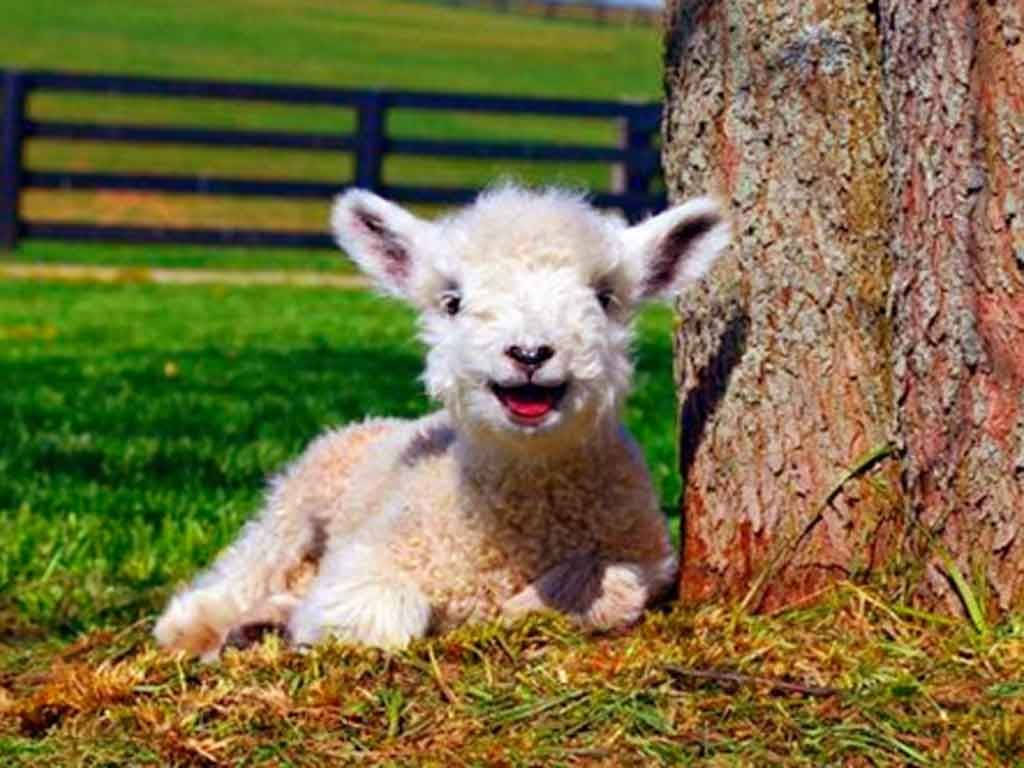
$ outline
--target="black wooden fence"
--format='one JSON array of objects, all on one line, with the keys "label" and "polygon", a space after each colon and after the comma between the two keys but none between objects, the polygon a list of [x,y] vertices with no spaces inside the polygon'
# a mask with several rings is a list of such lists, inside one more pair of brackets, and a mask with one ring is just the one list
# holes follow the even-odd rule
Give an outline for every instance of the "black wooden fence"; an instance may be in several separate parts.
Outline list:
[{"label": "black wooden fence", "polygon": [[634,2],[612,2],[608,0],[430,0],[435,2],[453,6],[463,6],[478,7],[499,12],[538,16],[548,19],[581,20],[601,24],[614,23],[656,25],[662,21],[663,7],[659,5]]},{"label": "black wooden fence", "polygon": [[[660,165],[654,141],[660,117],[660,106],[648,104],[374,90],[24,71],[4,71],[3,121],[0,151],[0,247],[12,249],[20,238],[149,243],[301,247],[332,247],[326,233],[244,229],[217,229],[105,226],[89,222],[72,223],[21,218],[18,200],[23,189],[80,190],[132,190],[158,193],[308,199],[328,199],[347,186],[359,186],[404,203],[451,204],[470,201],[479,190],[470,188],[388,184],[381,174],[385,155],[556,161],[564,163],[607,163],[620,170],[618,188],[591,195],[596,205],[621,209],[631,220],[665,205],[663,196],[651,190]],[[136,143],[154,143],[298,149],[354,153],[355,177],[335,182],[232,178],[198,175],[83,172],[26,168],[23,162],[25,141],[34,138]],[[356,127],[353,134],[258,131],[116,123],[34,120],[27,109],[29,95],[43,91],[251,101],[285,104],[344,107],[356,110]],[[605,118],[622,121],[621,146],[595,146],[561,143],[460,141],[393,137],[386,131],[388,110],[401,109],[554,116],[568,119]]]}]

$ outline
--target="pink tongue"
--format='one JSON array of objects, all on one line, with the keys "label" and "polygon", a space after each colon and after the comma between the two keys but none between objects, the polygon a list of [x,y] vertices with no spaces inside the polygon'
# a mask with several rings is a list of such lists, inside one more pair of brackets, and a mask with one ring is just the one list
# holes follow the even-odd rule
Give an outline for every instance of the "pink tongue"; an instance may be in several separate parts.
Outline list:
[{"label": "pink tongue", "polygon": [[545,414],[552,409],[549,401],[545,399],[519,399],[512,395],[508,395],[505,399],[510,410],[517,415],[529,418],[537,418]]}]

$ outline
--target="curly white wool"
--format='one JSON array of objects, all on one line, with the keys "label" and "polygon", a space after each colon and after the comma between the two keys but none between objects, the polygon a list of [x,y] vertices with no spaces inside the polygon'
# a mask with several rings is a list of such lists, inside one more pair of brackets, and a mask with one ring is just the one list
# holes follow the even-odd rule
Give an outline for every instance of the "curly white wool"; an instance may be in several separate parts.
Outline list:
[{"label": "curly white wool", "polygon": [[[340,244],[384,292],[403,297],[420,311],[420,333],[428,348],[424,383],[445,409],[420,421],[374,420],[325,433],[271,485],[264,511],[209,569],[173,599],[154,630],[160,644],[215,657],[233,630],[248,624],[281,624],[295,643],[312,643],[328,635],[384,647],[402,646],[413,638],[473,620],[552,608],[570,613],[586,626],[605,628],[631,623],[675,578],[676,558],[641,453],[619,421],[632,370],[629,352],[631,315],[638,302],[670,295],[705,272],[728,241],[728,230],[717,204],[702,197],[634,226],[594,209],[579,195],[555,188],[537,192],[506,184],[482,194],[472,206],[430,223],[372,194],[356,190],[339,197],[331,221]],[[499,392],[525,385],[554,393],[545,413],[527,417],[510,408]],[[513,350],[548,350],[545,361],[524,365]]]}]

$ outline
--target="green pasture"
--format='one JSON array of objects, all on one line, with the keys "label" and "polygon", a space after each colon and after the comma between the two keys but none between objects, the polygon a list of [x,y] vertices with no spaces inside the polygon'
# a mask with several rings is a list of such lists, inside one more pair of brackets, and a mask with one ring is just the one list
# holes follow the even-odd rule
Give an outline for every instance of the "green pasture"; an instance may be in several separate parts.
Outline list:
[{"label": "green pasture", "polygon": [[[542,19],[405,0],[332,1],[328,0],[187,0],[170,6],[152,1],[106,0],[83,2],[0,0],[0,66],[367,88],[395,88],[493,94],[650,101],[660,98],[660,41],[657,29]],[[352,178],[352,159],[348,153],[32,140],[26,145],[25,162],[33,169],[199,174],[344,182]],[[26,217],[65,220],[83,219],[113,224],[216,227],[226,225],[323,230],[328,203],[130,193],[29,191],[22,200]],[[355,115],[348,109],[236,102],[39,93],[30,100],[29,112],[34,118],[343,133],[351,133]],[[403,110],[389,114],[392,135],[450,139],[533,140],[604,145],[616,143],[618,128],[613,121]],[[384,163],[385,183],[481,187],[500,177],[602,190],[609,186],[612,169],[604,165],[392,157]],[[225,264],[343,270],[339,261],[294,252],[251,254],[238,250],[112,248],[111,257],[121,264],[187,266],[222,256]],[[16,259],[92,263],[95,250],[72,245],[25,243]]]},{"label": "green pasture", "polygon": [[[256,510],[265,480],[324,428],[375,415],[418,416],[430,408],[418,381],[422,357],[410,312],[398,304],[361,291],[276,287],[76,286],[9,282],[0,286],[0,425],[0,632],[68,635],[96,625],[132,621],[156,609],[172,584],[191,575],[235,535],[242,521]],[[674,423],[669,310],[648,311],[639,322],[637,389],[626,416],[644,445],[667,507],[672,509],[679,489],[674,468]]]},{"label": "green pasture", "polygon": [[[153,618],[174,587],[209,561],[257,508],[265,480],[326,426],[381,413],[413,417],[430,408],[416,379],[422,360],[409,310],[364,292],[292,287],[177,287],[130,283],[106,286],[0,282],[0,764],[13,766],[374,765],[707,765],[992,766],[1024,764],[1024,623],[1016,616],[993,628],[915,611],[879,586],[839,585],[816,603],[773,616],[751,616],[725,604],[651,612],[637,628],[591,638],[559,620],[541,616],[512,627],[478,626],[415,644],[408,652],[385,654],[329,643],[308,654],[292,653],[273,640],[210,666],[155,650],[149,636]],[[638,318],[637,385],[625,416],[644,448],[669,512],[677,495],[669,310],[657,307]]]},{"label": "green pasture", "polygon": [[171,5],[153,0],[92,0],[87,3],[69,3],[62,0],[3,0],[0,45],[4,65],[12,66],[337,85],[586,97],[650,99],[660,94],[659,30],[561,22],[404,0],[217,0],[182,0]]}]

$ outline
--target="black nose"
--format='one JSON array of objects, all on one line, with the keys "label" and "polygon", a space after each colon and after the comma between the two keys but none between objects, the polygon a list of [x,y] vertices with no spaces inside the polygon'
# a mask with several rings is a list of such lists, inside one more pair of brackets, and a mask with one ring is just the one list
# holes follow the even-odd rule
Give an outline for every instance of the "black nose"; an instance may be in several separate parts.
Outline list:
[{"label": "black nose", "polygon": [[534,370],[542,366],[545,362],[553,357],[556,351],[551,347],[546,345],[542,345],[535,348],[526,348],[518,346],[511,346],[506,350],[506,354],[523,367]]}]

